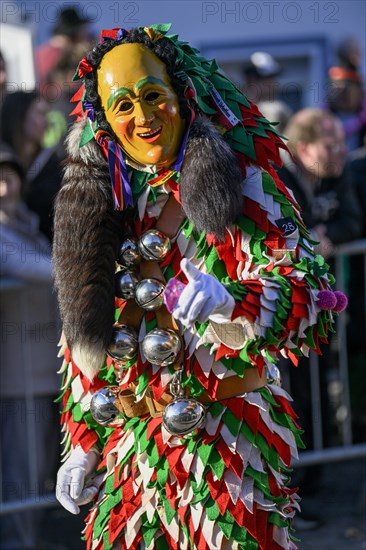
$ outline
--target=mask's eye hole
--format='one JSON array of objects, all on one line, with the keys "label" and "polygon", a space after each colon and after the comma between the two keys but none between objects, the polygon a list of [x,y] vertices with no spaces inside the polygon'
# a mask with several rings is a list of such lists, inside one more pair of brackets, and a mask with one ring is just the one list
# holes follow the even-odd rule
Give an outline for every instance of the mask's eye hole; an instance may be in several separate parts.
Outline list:
[{"label": "mask's eye hole", "polygon": [[159,93],[157,92],[150,92],[145,96],[145,100],[153,102],[151,101],[153,101],[157,100],[159,97]]},{"label": "mask's eye hole", "polygon": [[124,112],[125,112],[129,111],[132,107],[132,102],[127,101],[123,101],[119,106],[119,111]]}]

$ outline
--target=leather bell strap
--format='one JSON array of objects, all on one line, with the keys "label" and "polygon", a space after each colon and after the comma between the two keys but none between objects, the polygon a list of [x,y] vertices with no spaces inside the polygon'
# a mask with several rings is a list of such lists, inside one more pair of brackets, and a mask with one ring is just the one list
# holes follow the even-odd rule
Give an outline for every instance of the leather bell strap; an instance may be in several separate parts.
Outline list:
[{"label": "leather bell strap", "polygon": [[186,215],[183,210],[179,202],[177,202],[172,192],[165,204],[156,223],[155,228],[163,233],[172,240],[177,234],[181,225],[186,218]]},{"label": "leather bell strap", "polygon": [[[119,395],[119,403],[126,417],[142,416],[149,413],[152,417],[161,416],[165,407],[173,398],[168,392],[164,392],[159,401],[153,400],[151,389],[147,388],[144,398],[137,402],[135,401],[136,397],[134,391],[135,385],[131,384],[130,388],[121,391]],[[156,223],[155,228],[171,239],[176,236],[181,225],[186,217],[181,205],[176,201],[172,193],[163,208],[161,213]],[[126,302],[126,304],[119,318],[118,322],[133,327],[138,333],[145,310],[139,307],[134,299]],[[157,261],[142,261],[140,264],[140,274],[142,279],[147,278],[154,278],[165,284],[166,280]],[[155,312],[158,328],[172,329],[179,334],[179,330],[176,321],[163,304]],[[181,350],[179,356],[173,365],[177,370],[184,357],[184,344],[182,339]]]},{"label": "leather bell strap", "polygon": [[[145,395],[140,401],[136,402],[135,390],[136,386],[133,382],[127,389],[120,391],[119,396],[119,403],[125,415],[129,418],[137,416],[139,417],[149,413],[153,417],[160,417],[165,407],[173,398],[171,394],[165,391],[158,402],[153,397],[151,388],[147,388]],[[127,302],[119,318],[119,323],[131,326],[138,332],[142,318],[145,312],[141,307],[133,300]],[[162,306],[155,311],[158,328],[172,329],[179,334],[178,328],[174,319],[163,304]],[[150,265],[146,271],[142,265],[143,278],[153,277],[158,278],[157,269],[161,270],[156,262],[143,262],[147,264],[154,264],[154,268]],[[181,339],[181,348],[178,356],[173,365],[175,370],[179,368],[184,356],[184,346],[183,339]]]},{"label": "leather bell strap", "polygon": [[[155,228],[163,233],[171,239],[175,237],[186,216],[181,206],[176,200],[172,192],[165,204],[159,217],[156,223]],[[119,323],[129,325],[138,331],[143,316],[145,311],[138,306],[134,300],[127,302],[119,318]],[[165,284],[166,281],[158,262],[143,260],[140,265],[140,273],[142,278],[154,278]],[[167,310],[164,304],[156,311],[157,323],[159,328],[169,328],[178,331],[178,327],[173,317]]]},{"label": "leather bell strap", "polygon": [[[160,231],[172,240],[176,236],[182,224],[186,217],[181,205],[175,198],[173,193],[171,193],[161,212],[159,217],[156,223],[155,228]],[[173,316],[169,313],[164,304],[156,311],[157,324],[159,328],[170,328],[179,334],[179,328]],[[146,278],[155,278],[165,284],[166,281],[158,262],[143,261],[140,266],[140,273]],[[174,364],[175,368],[179,368],[184,356],[184,342],[181,338],[181,350],[179,356]]]},{"label": "leather bell strap", "polygon": [[[265,386],[267,381],[264,369],[260,375],[256,367],[245,369],[244,378],[237,376],[232,376],[219,381],[216,395],[214,399],[209,396],[206,391],[196,398],[202,404],[207,405],[213,402],[225,400],[257,390]],[[161,417],[164,409],[174,398],[168,392],[163,394],[159,401],[154,400],[150,392],[139,402],[135,402],[135,395],[131,388],[120,392],[119,397],[119,406],[122,411],[128,418],[139,417],[149,414],[153,417]]]},{"label": "leather bell strap", "polygon": [[[261,376],[256,367],[245,369],[244,377],[232,376],[219,381],[217,391],[214,399],[205,391],[196,399],[203,404],[208,404],[214,401],[219,401],[227,399],[253,391],[265,386],[267,381],[264,369]],[[154,400],[149,387],[144,398],[137,402],[132,383],[131,389],[122,390],[119,395],[119,403],[125,415],[129,418],[142,416],[149,414],[154,417],[160,417],[167,404],[173,400],[173,396],[166,392],[161,397],[159,401]],[[181,207],[172,194],[164,207],[155,227],[169,238],[175,237],[186,216]],[[119,322],[134,327],[138,332],[144,312],[132,299],[127,303],[120,316]],[[166,282],[164,276],[158,263],[154,261],[142,261],[140,265],[140,273],[143,278],[154,278],[164,283]],[[170,328],[176,331],[178,330],[177,324],[164,305],[155,311],[159,328]],[[179,365],[185,350],[182,342],[181,356],[175,364],[176,369]]]},{"label": "leather bell strap", "polygon": [[[152,394],[151,389],[147,388],[145,395],[140,401],[136,402],[135,389],[135,385],[133,382],[129,388],[121,391],[118,398],[119,404],[125,415],[129,418],[137,416],[139,417],[149,413],[153,417],[161,416],[166,405],[173,399],[169,392],[164,392],[159,401],[154,400]],[[133,327],[138,333],[145,310],[137,305],[136,300],[128,300],[119,318],[118,322]],[[178,333],[178,325],[163,303],[155,312],[158,328],[171,329]],[[154,278],[165,283],[165,279],[157,262],[151,261],[143,261],[140,265],[140,273],[143,278]],[[174,368],[177,369],[183,360],[184,352],[184,344],[181,340],[181,349],[178,357],[174,364]]]}]

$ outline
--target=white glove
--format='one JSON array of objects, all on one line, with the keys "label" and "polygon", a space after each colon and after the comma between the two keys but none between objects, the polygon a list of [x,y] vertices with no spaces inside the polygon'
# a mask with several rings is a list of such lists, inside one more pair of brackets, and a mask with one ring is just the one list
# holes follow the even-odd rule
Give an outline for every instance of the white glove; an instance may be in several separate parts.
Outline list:
[{"label": "white glove", "polygon": [[202,323],[209,319],[219,323],[226,322],[230,322],[233,309],[235,305],[235,300],[220,282],[210,275],[201,273],[188,259],[182,259],[181,264],[181,268],[189,281],[179,298],[177,306],[173,312],[173,316],[189,329],[196,321]]},{"label": "white glove", "polygon": [[77,515],[80,511],[79,505],[85,504],[91,501],[97,493],[103,476],[97,476],[86,481],[86,477],[96,470],[98,464],[100,459],[98,450],[90,449],[86,454],[79,445],[72,451],[70,456],[60,468],[57,475],[56,493],[56,497],[63,507],[68,511]]}]

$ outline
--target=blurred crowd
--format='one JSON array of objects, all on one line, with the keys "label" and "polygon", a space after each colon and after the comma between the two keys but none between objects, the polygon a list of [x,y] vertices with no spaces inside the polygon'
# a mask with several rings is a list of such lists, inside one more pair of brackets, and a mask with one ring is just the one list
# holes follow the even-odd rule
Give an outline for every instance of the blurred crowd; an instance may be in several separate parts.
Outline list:
[{"label": "blurred crowd", "polygon": [[[7,91],[7,61],[0,52],[0,145],[1,303],[2,333],[0,383],[1,410],[0,427],[0,444],[3,500],[10,502],[51,491],[58,465],[59,445],[57,426],[58,405],[55,401],[60,383],[56,347],[60,326],[52,283],[52,267],[51,262],[53,203],[61,184],[63,162],[65,158],[64,139],[72,119],[70,101],[76,90],[72,78],[77,64],[94,41],[88,20],[81,16],[76,9],[70,7],[61,11],[50,40],[37,48],[34,55],[38,86],[33,91]],[[268,52],[255,52],[242,68],[248,96],[255,89],[258,107],[271,122],[278,122],[278,132],[288,139],[289,154],[283,154],[283,165],[279,170],[281,178],[291,190],[302,209],[304,219],[318,252],[334,267],[334,259],[339,245],[366,238],[366,106],[361,70],[361,57],[359,45],[352,39],[341,42],[337,52],[338,62],[328,70],[329,91],[326,104],[319,108],[305,106],[295,113],[278,95],[277,80],[283,67]],[[355,441],[365,441],[366,416],[364,378],[361,368],[366,365],[364,255],[347,257],[344,267],[349,303],[347,319],[349,370]],[[32,510],[25,514],[15,513],[0,516],[2,550],[39,549],[39,526],[42,520],[41,512]],[[281,364],[284,382],[293,396],[308,449],[313,448],[309,370],[308,359],[303,357],[297,370]],[[332,408],[328,398],[329,375],[335,360],[331,345],[320,358],[320,380],[324,442],[327,446],[336,443]],[[303,495],[316,492],[322,480],[319,467],[295,472]],[[37,462],[30,473],[25,450],[30,447],[36,449]],[[313,528],[319,519],[304,515]],[[30,396],[34,396],[34,403],[29,410]]]},{"label": "blurred crowd", "polygon": [[[79,61],[90,48],[92,39],[89,21],[81,16],[75,8],[68,8],[61,11],[50,40],[35,50],[35,63],[38,85],[36,89],[7,92],[7,68],[5,56],[0,54],[0,92],[1,96],[0,131],[0,179],[1,201],[0,211],[1,273],[1,297],[0,306],[2,338],[0,380],[1,415],[0,420],[0,442],[2,485],[2,499],[7,504],[53,494],[60,453],[59,412],[57,401],[61,380],[58,373],[60,362],[57,358],[57,345],[61,332],[54,289],[51,256],[52,247],[53,203],[62,181],[62,163],[65,157],[64,140],[69,125],[72,121],[70,99],[76,90],[72,78]],[[2,550],[51,549],[39,540],[44,512],[31,508],[27,512],[11,513],[0,516],[0,545]]]}]

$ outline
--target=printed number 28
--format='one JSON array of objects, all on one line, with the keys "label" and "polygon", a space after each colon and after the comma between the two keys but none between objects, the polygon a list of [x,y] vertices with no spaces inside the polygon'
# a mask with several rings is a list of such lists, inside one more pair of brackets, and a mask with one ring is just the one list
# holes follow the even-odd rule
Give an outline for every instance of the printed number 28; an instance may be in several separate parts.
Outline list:
[{"label": "printed number 28", "polygon": [[284,223],[282,227],[282,230],[286,233],[290,231],[293,232],[295,229],[295,227],[293,223],[291,222],[287,222],[289,223]]}]

